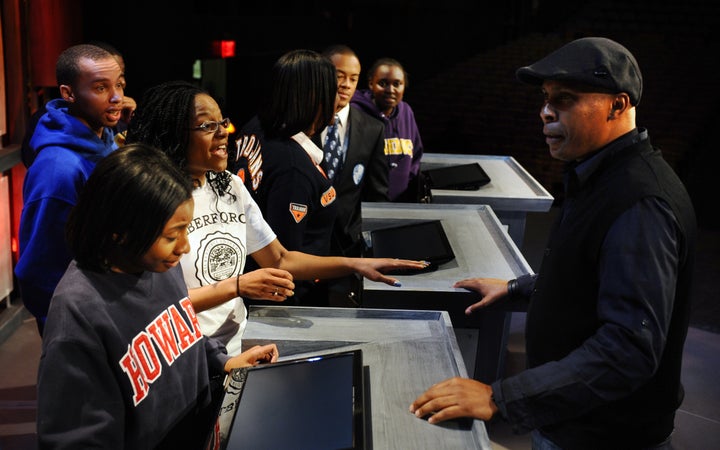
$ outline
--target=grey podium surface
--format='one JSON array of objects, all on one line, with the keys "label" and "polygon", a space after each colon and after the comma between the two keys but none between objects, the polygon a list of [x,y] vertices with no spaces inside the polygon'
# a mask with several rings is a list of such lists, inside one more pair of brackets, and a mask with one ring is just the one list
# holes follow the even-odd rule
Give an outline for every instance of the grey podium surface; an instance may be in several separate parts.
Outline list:
[{"label": "grey podium surface", "polygon": [[551,207],[554,200],[553,196],[538,182],[511,156],[444,154],[424,153],[421,162],[421,170],[478,162],[492,181],[476,190],[453,190],[431,189],[432,203],[455,204],[482,204],[489,205],[502,223],[508,226],[508,232],[517,245],[522,245],[527,212],[547,212]]},{"label": "grey podium surface", "polygon": [[480,299],[478,294],[467,290],[452,287],[456,281],[467,278],[482,277],[509,279],[534,272],[491,208],[485,205],[418,204],[403,203],[362,203],[362,227],[365,232],[380,228],[428,220],[440,220],[456,258],[441,266],[435,271],[421,274],[396,276],[403,286],[397,287],[364,279],[360,302],[363,307],[376,308],[393,308],[417,310],[439,310],[448,311],[454,327],[478,329],[478,335],[473,377],[488,384],[500,376],[504,367],[504,360],[510,316],[510,305],[501,303],[476,311],[470,316],[464,315],[465,308]]},{"label": "grey podium surface", "polygon": [[447,312],[360,308],[330,308],[267,306],[250,306],[247,328],[244,333],[243,347],[272,342],[277,343],[282,360],[360,348],[363,353],[363,364],[368,366],[370,396],[372,448],[376,450],[405,448],[422,449],[492,449],[484,422],[477,420],[466,423],[452,421],[444,425],[431,425],[409,413],[409,405],[419,394],[435,383],[453,376],[468,376]]}]

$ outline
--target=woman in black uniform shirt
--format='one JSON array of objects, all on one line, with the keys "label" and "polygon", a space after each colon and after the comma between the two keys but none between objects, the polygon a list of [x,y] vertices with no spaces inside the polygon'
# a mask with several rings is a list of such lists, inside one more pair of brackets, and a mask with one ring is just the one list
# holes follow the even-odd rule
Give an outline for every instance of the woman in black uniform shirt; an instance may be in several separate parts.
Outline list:
[{"label": "woman in black uniform shirt", "polygon": [[[300,49],[288,52],[279,58],[273,66],[269,93],[266,104],[254,118],[242,128],[238,142],[238,162],[237,171],[258,204],[266,220],[288,250],[295,250],[321,256],[330,255],[330,238],[335,217],[336,191],[320,166],[324,152],[312,142],[311,137],[325,128],[333,119],[337,89],[337,78],[334,65],[326,58],[313,51]],[[296,283],[295,301],[303,305],[323,303],[310,294],[313,282]]]}]

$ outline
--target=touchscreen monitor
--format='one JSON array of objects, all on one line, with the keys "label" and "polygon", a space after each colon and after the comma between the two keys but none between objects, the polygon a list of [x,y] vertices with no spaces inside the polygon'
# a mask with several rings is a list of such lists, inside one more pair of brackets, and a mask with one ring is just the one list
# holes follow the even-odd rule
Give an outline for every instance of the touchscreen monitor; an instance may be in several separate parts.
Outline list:
[{"label": "touchscreen monitor", "polygon": [[234,415],[226,448],[230,450],[247,449],[361,449],[365,449],[365,408],[363,378],[362,351],[358,349],[233,370],[227,389],[239,391]]}]

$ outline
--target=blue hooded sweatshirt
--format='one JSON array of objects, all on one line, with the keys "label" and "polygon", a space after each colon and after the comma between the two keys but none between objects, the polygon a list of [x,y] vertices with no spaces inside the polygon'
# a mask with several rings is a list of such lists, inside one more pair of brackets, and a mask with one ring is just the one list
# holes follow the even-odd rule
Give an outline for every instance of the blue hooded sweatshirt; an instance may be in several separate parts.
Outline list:
[{"label": "blue hooded sweatshirt", "polygon": [[24,180],[23,191],[24,206],[21,214],[19,236],[19,259],[15,269],[24,305],[38,320],[40,324],[44,323],[53,292],[72,258],[65,237],[65,225],[70,211],[76,203],[79,191],[83,187],[98,161],[117,148],[112,130],[105,127],[102,140],[85,124],[68,112],[68,103],[62,99],[55,99],[46,104],[48,112],[41,117],[30,141],[30,146],[37,156],[28,170]]},{"label": "blue hooded sweatshirt", "polygon": [[390,116],[386,116],[378,109],[373,100],[373,94],[370,89],[356,91],[350,102],[365,112],[381,121],[385,124],[385,146],[384,151],[387,159],[389,170],[389,183],[388,196],[391,201],[415,201],[415,192],[409,192],[408,188],[411,183],[418,175],[423,150],[423,146],[413,112],[409,104],[403,101],[399,102]]}]

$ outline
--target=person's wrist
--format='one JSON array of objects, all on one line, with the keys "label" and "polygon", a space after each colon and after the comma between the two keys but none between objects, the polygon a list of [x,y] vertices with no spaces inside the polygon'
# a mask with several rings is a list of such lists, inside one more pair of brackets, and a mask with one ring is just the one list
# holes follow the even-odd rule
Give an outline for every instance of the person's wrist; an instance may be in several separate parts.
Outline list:
[{"label": "person's wrist", "polygon": [[510,297],[514,297],[518,292],[519,288],[517,279],[512,279],[507,282],[507,286],[508,296]]},{"label": "person's wrist", "polygon": [[236,277],[236,296],[234,297],[240,297],[240,277],[239,273]]}]

